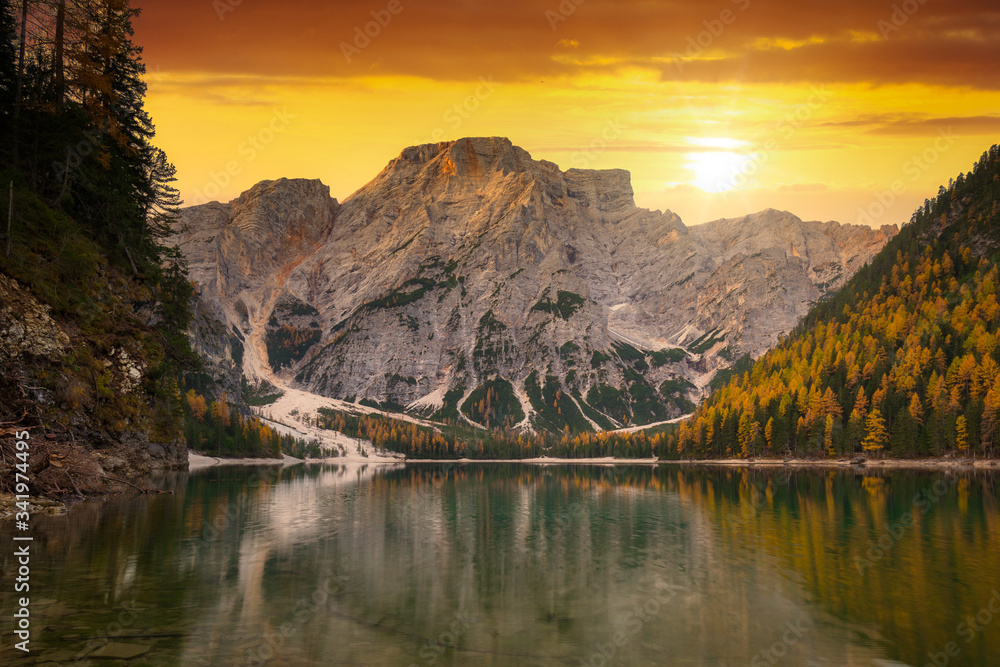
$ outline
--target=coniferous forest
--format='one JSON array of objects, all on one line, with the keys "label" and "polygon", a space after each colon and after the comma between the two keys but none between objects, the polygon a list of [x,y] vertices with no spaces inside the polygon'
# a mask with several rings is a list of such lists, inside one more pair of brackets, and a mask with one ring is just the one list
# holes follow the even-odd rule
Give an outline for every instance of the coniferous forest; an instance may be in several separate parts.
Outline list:
[{"label": "coniferous forest", "polygon": [[[174,437],[180,429],[179,375],[195,363],[183,331],[189,321],[190,288],[181,258],[162,243],[180,199],[172,185],[175,172],[166,155],[153,144],[154,126],[143,105],[146,88],[140,48],[133,44],[131,22],[136,13],[128,1],[16,3],[0,0],[0,198],[4,216],[0,269],[29,290],[71,334],[69,346],[32,380],[53,393],[52,406],[35,417],[50,428],[67,427],[84,412],[94,415],[91,427],[114,435],[148,428],[158,439]],[[117,365],[104,363],[109,357],[126,355],[140,374],[141,392],[125,391],[130,384]],[[10,402],[32,413],[23,389],[28,380],[8,377],[4,392]]]},{"label": "coniferous forest", "polygon": [[[190,348],[186,330],[191,318],[192,290],[181,254],[164,243],[181,202],[173,185],[176,170],[154,141],[155,125],[144,107],[147,86],[141,48],[133,42],[132,22],[139,12],[128,0],[43,0],[24,2],[0,1],[0,272],[14,281],[10,290],[26,289],[69,336],[67,342],[7,371],[0,380],[0,422],[39,426],[74,444],[79,437],[106,449],[137,435],[152,442],[187,441],[202,450],[245,455],[276,455],[280,439],[247,414],[228,415],[235,408],[226,405],[225,438],[215,432],[195,437],[201,427],[183,396],[188,376],[200,376],[201,362]],[[13,300],[14,290],[3,295]]]}]

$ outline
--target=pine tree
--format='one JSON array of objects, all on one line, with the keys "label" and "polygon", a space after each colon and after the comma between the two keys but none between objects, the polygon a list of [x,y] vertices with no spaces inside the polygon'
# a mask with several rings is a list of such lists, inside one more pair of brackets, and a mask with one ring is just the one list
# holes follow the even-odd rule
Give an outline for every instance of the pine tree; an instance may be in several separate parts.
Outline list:
[{"label": "pine tree", "polygon": [[917,425],[922,425],[924,421],[923,417],[924,415],[923,406],[919,396],[915,393],[913,393],[908,407],[909,415]]},{"label": "pine tree", "polygon": [[985,452],[991,451],[995,440],[995,434],[998,416],[1000,416],[1000,376],[994,382],[993,386],[988,390],[984,398],[983,414],[980,428],[981,430],[980,442]]},{"label": "pine tree", "polygon": [[834,421],[833,415],[827,415],[825,423],[824,438],[824,443],[827,453],[831,458],[836,457],[837,453],[835,448],[833,439]]},{"label": "pine tree", "polygon": [[[0,0],[0,122],[7,122],[12,112],[16,87],[17,69],[16,24],[13,12],[12,0]],[[8,135],[5,131],[1,136],[6,140]]]},{"label": "pine tree", "polygon": [[966,416],[962,415],[956,419],[955,430],[956,428],[956,447],[960,452],[965,453],[969,448],[969,434],[967,426]]},{"label": "pine tree", "polygon": [[876,408],[869,413],[866,424],[866,434],[862,443],[864,451],[872,453],[880,453],[889,441],[889,435],[886,429],[885,423],[880,410]]},{"label": "pine tree", "polygon": [[204,398],[191,389],[187,392],[186,397],[188,407],[192,413],[193,417],[198,421],[202,421],[207,411],[207,406]]}]

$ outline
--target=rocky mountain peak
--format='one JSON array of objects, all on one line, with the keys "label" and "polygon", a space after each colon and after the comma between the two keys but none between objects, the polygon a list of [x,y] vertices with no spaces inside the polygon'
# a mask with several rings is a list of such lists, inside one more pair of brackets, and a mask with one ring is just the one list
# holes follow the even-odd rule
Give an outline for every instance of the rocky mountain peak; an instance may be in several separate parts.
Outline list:
[{"label": "rocky mountain peak", "polygon": [[534,163],[529,153],[521,148],[514,146],[509,139],[501,137],[476,137],[459,139],[455,141],[415,146],[404,149],[398,159],[390,163],[388,170],[413,165],[423,168],[428,165],[435,165],[444,176],[464,176],[479,177],[495,172],[505,173],[531,171]]},{"label": "rocky mountain peak", "polygon": [[259,182],[231,203],[229,224],[264,240],[278,240],[294,237],[314,242],[331,223],[339,205],[331,196],[329,188],[317,179],[282,179]]},{"label": "rocky mountain peak", "polygon": [[[770,208],[744,217],[717,220],[690,228],[709,244],[717,244],[717,252],[726,259],[738,255],[753,255],[767,249],[783,249],[787,256],[823,262],[839,262],[849,265],[851,273],[871,256],[869,248],[876,245],[880,247],[899,231],[895,226],[875,230],[865,226],[846,225],[836,222],[804,221],[790,212]],[[818,255],[828,255],[819,261]]]},{"label": "rocky mountain peak", "polygon": [[604,212],[623,212],[635,209],[634,194],[631,183],[631,175],[627,170],[619,169],[597,170],[570,169],[564,174],[569,196],[584,202],[589,206]]},{"label": "rocky mountain peak", "polygon": [[476,201],[486,207],[502,208],[514,203],[536,207],[548,203],[593,209],[612,218],[620,218],[635,211],[630,173],[622,169],[600,170],[569,169],[564,173],[555,163],[533,159],[528,152],[502,137],[470,137],[448,142],[415,146],[405,149],[369,184],[346,200],[375,208],[388,197],[404,188],[411,193],[417,191],[431,203],[441,202]]},{"label": "rocky mountain peak", "polygon": [[[285,180],[262,182],[226,206],[216,203],[184,210],[179,244],[201,289],[204,310],[220,322],[214,344],[204,346],[232,356],[248,377],[289,384],[328,396],[415,409],[492,426],[585,429],[668,419],[690,409],[713,372],[746,352],[759,354],[793,326],[812,303],[842,283],[892,236],[869,228],[804,221],[787,212],[770,209],[745,217],[686,227],[676,214],[636,208],[627,170],[562,170],[501,138],[487,137],[409,147],[339,207],[319,181]],[[483,411],[487,394],[506,405],[515,425]]]}]

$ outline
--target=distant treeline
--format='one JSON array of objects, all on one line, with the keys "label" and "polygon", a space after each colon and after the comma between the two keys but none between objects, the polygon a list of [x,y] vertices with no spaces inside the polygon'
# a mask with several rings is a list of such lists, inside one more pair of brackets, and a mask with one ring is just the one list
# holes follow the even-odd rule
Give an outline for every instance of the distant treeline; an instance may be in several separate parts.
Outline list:
[{"label": "distant treeline", "polygon": [[664,432],[615,433],[611,432],[553,435],[546,433],[527,434],[508,429],[484,430],[452,420],[433,426],[404,421],[377,414],[357,414],[329,408],[320,408],[314,422],[318,427],[337,431],[349,436],[370,441],[376,449],[403,454],[412,459],[518,459],[544,456],[566,458],[618,457],[629,458],[653,458],[668,439]]},{"label": "distant treeline", "polygon": [[339,451],[323,451],[318,442],[306,440],[282,433],[258,417],[241,414],[236,405],[230,403],[224,393],[217,400],[208,400],[194,389],[189,389],[185,395],[185,409],[184,436],[189,449],[221,457],[247,457],[280,458],[283,453],[298,458],[318,458],[339,456]]}]

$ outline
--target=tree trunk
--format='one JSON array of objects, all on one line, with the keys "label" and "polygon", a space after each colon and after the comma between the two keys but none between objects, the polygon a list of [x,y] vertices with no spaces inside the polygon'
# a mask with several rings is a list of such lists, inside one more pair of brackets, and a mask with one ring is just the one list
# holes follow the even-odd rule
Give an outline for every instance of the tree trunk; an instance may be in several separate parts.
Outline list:
[{"label": "tree trunk", "polygon": [[19,43],[19,55],[17,79],[15,102],[14,117],[18,117],[22,101],[23,79],[25,65],[26,47],[26,34],[28,7],[28,0],[22,0],[22,5],[21,28]]},{"label": "tree trunk", "polygon": [[11,235],[12,219],[14,207],[14,181],[11,179],[9,194],[9,206],[6,233],[6,256],[9,257],[11,249]]},{"label": "tree trunk", "polygon": [[66,6],[66,0],[59,0],[56,19],[54,64],[55,72],[55,101],[57,106],[61,107],[64,100],[65,84],[64,61],[64,33]]},{"label": "tree trunk", "polygon": [[22,6],[21,27],[19,43],[19,55],[12,128],[13,132],[12,143],[12,150],[15,167],[18,163],[19,151],[18,152],[19,138],[19,119],[23,93],[23,80],[25,64],[26,46],[26,36],[28,5],[29,0],[22,0]]}]

